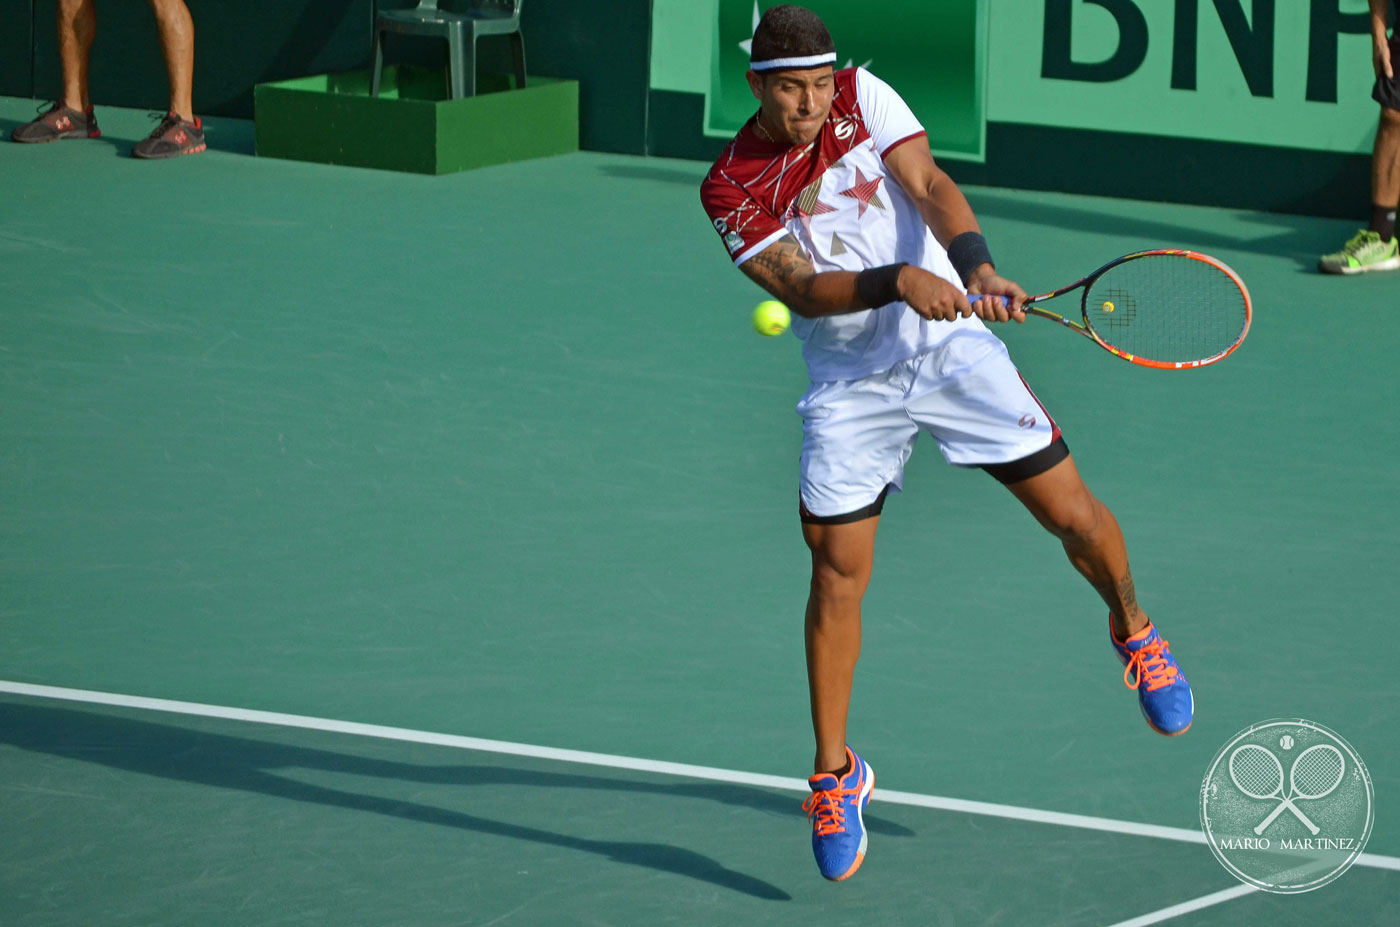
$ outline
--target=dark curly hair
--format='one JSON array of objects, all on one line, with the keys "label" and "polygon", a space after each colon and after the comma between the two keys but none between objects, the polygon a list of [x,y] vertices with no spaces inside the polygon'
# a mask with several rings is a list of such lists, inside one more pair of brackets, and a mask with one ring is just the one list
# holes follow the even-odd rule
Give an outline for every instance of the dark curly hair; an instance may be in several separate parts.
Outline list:
[{"label": "dark curly hair", "polygon": [[751,61],[758,62],[796,58],[807,58],[835,53],[835,46],[827,27],[817,14],[801,6],[786,4],[770,8],[763,15],[753,35]]}]

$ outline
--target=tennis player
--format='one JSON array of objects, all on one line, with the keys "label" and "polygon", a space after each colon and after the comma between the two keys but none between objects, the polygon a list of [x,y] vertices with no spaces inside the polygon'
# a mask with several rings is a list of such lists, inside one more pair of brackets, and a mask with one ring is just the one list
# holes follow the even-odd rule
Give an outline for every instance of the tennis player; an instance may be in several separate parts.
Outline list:
[{"label": "tennis player", "polygon": [[[818,868],[828,880],[845,880],[862,864],[868,839],[861,817],[875,780],[870,766],[846,744],[848,709],[861,632],[861,601],[871,575],[876,527],[888,494],[901,490],[904,467],[919,431],[930,433],[951,465],[981,468],[1005,485],[1062,544],[1070,560],[1109,606],[1111,640],[1148,723],[1163,735],[1181,734],[1192,721],[1193,701],[1186,678],[1136,598],[1123,537],[1113,514],[1085,486],[1056,424],[1011,363],[1006,348],[983,322],[1024,321],[1025,290],[998,274],[969,202],[932,159],[924,129],[894,89],[863,68],[834,69],[835,45],[820,17],[804,8],[785,4],[767,10],[754,34],[747,78],[760,107],[718,158],[701,186],[702,203],[736,266],[791,310],[812,383],[796,408],[803,420],[799,515],[813,565],[804,629],[816,753],[807,810]],[[997,294],[1009,300],[969,300],[979,294]]]}]

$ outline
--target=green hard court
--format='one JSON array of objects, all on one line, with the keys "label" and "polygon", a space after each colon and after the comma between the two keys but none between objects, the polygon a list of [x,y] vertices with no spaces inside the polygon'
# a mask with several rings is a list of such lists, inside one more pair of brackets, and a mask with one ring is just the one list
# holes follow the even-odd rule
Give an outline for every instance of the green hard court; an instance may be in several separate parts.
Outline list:
[{"label": "green hard court", "polygon": [[[882,522],[850,733],[878,774],[865,867],[839,886],[817,876],[800,803],[811,752],[801,633],[808,567],[796,520],[797,401],[806,381],[795,338],[758,338],[746,319],[759,291],[732,267],[697,202],[703,163],[583,153],[431,177],[253,158],[249,123],[211,120],[209,154],[167,163],[134,162],[125,151],[150,129],[144,113],[106,108],[102,140],[0,148],[0,247],[5,279],[0,338],[0,917],[7,925],[492,924],[663,924],[1222,925],[1385,924],[1400,920],[1400,761],[1395,663],[1396,276],[1322,278],[1312,265],[1353,230],[1345,221],[968,187],[1003,269],[1035,291],[1062,285],[1116,255],[1149,246],[1191,247],[1223,258],[1251,285],[1257,312],[1249,341],[1223,364],[1182,374],[1140,370],[1041,320],[1000,329],[1025,375],[1057,418],[1089,482],[1125,525],[1140,594],[1193,680],[1198,720],[1184,738],[1149,732],[1105,638],[1104,610],[1047,534],[988,476],[947,467],[925,438]],[[1298,897],[1246,891],[1199,842],[1198,788],[1209,761],[1237,730],[1276,717],[1313,719],[1343,734],[1367,762],[1375,785],[1375,826],[1365,857],[1335,883]],[[33,117],[33,100],[1,99],[0,131]]]}]

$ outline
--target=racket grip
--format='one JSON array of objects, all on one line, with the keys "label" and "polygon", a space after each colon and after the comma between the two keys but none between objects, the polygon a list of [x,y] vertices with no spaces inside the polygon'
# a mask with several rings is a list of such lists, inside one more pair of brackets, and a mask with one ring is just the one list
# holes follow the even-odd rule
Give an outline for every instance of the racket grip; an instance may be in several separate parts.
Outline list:
[{"label": "racket grip", "polygon": [[1009,301],[1007,297],[1001,295],[987,294],[966,294],[970,304],[982,299],[993,299],[1001,301],[1003,305],[1008,305]]},{"label": "racket grip", "polygon": [[1255,835],[1260,835],[1281,813],[1286,808],[1291,807],[1288,801],[1280,801],[1270,814],[1254,828]]}]

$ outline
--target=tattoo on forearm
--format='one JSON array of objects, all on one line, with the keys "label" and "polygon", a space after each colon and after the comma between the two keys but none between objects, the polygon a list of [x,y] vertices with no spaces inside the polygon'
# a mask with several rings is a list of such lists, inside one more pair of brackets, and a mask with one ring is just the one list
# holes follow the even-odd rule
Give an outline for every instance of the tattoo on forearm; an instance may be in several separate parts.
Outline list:
[{"label": "tattoo on forearm", "polygon": [[760,285],[791,302],[796,298],[801,301],[811,298],[815,281],[815,269],[793,236],[786,236],[744,264],[741,268]]}]

